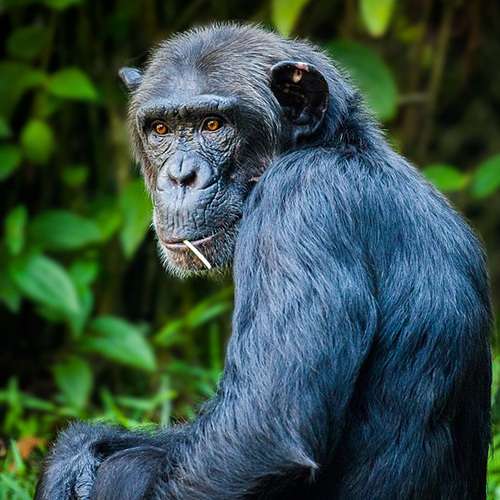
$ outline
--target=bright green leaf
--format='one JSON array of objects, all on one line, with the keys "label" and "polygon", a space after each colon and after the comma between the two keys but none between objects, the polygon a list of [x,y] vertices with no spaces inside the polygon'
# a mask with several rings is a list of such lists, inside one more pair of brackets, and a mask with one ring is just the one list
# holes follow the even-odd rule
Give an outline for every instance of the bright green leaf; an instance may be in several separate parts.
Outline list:
[{"label": "bright green leaf", "polygon": [[84,346],[88,349],[97,352],[110,359],[131,366],[151,371],[156,368],[156,363],[153,350],[137,327],[120,318],[108,316],[98,318],[91,323],[91,328],[99,334],[86,340]]},{"label": "bright green leaf", "polygon": [[49,161],[55,146],[55,139],[51,128],[44,122],[40,120],[34,119],[26,124],[21,133],[21,143],[27,158],[34,163],[43,165]]},{"label": "bright green leaf", "polygon": [[5,226],[5,240],[7,247],[11,253],[11,254],[16,255],[20,253],[24,246],[25,238],[25,230],[28,216],[26,208],[24,205],[19,205],[11,210],[7,215],[4,222]]},{"label": "bright green leaf", "polygon": [[42,213],[33,219],[29,228],[29,234],[33,241],[38,244],[43,248],[49,250],[73,250],[101,241],[102,237],[101,233],[97,225],[94,221],[84,218],[68,211],[56,210],[50,210]]},{"label": "bright green leaf", "polygon": [[86,405],[92,389],[93,383],[93,376],[88,364],[84,359],[77,357],[71,357],[67,363],[54,365],[54,377],[58,387],[68,404],[82,410]]},{"label": "bright green leaf", "polygon": [[481,164],[477,169],[474,174],[471,189],[474,196],[478,198],[486,197],[494,193],[498,189],[500,188],[500,153],[490,158]]},{"label": "bright green leaf", "polygon": [[395,0],[361,0],[360,5],[362,19],[369,33],[376,37],[383,35],[386,31],[388,27],[394,10]]},{"label": "bright green leaf", "polygon": [[120,207],[123,213],[124,223],[120,235],[120,239],[125,256],[129,258],[133,255],[139,245],[145,236],[151,223],[152,215],[152,207],[150,199],[146,193],[143,182],[140,178],[129,183],[120,196]]},{"label": "bright green leaf", "polygon": [[53,95],[61,98],[93,101],[97,99],[97,92],[93,84],[87,75],[77,68],[64,68],[53,74],[50,78],[47,84],[47,90]]},{"label": "bright green leaf", "polygon": [[41,71],[33,68],[24,63],[11,61],[0,62],[0,116],[8,118],[23,95],[28,90],[41,84],[45,79],[45,74]]},{"label": "bright green leaf", "polygon": [[0,144],[0,181],[6,178],[18,167],[21,162],[22,158],[22,154],[19,148],[11,144]]},{"label": "bright green leaf", "polygon": [[94,261],[83,261],[77,261],[72,264],[69,271],[74,283],[79,287],[89,285],[95,281],[98,276],[99,270],[99,264]]},{"label": "bright green leaf", "polygon": [[284,35],[288,35],[292,32],[298,21],[301,13],[304,8],[309,2],[311,0],[272,0],[271,5],[271,15],[274,26]]},{"label": "bright green leaf", "polygon": [[17,29],[10,35],[7,41],[7,51],[10,56],[28,60],[31,60],[40,54],[46,39],[46,33],[40,26],[28,26]]},{"label": "bright green leaf", "polygon": [[440,191],[455,191],[463,189],[468,184],[468,177],[452,166],[444,164],[432,164],[424,168],[422,172]]},{"label": "bright green leaf", "polygon": [[397,89],[395,81],[387,66],[378,54],[370,48],[359,43],[346,40],[342,40],[327,45],[327,49],[334,59],[340,63],[350,74],[354,83],[356,84],[366,99],[368,107],[371,108],[380,119],[389,119],[395,116],[397,101]]},{"label": "bright green leaf", "polygon": [[9,270],[9,274],[11,278],[25,296],[36,302],[59,311],[67,317],[81,313],[81,308],[75,287],[71,279],[65,269],[58,263],[52,259],[42,255],[33,255],[28,257],[16,260],[10,263]]}]

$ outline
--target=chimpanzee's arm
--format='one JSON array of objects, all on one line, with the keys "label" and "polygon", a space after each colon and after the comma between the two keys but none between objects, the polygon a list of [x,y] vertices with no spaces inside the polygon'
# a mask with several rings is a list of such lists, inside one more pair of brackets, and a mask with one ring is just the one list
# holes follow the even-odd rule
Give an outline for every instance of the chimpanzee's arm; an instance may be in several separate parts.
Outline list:
[{"label": "chimpanzee's arm", "polygon": [[[360,370],[369,351],[377,323],[376,307],[368,271],[365,267],[354,213],[347,210],[355,191],[339,191],[338,179],[323,176],[334,167],[325,164],[321,155],[299,152],[269,169],[253,192],[239,236],[235,262],[236,308],[224,374],[211,409],[192,426],[170,469],[151,466],[154,453],[132,450],[111,456],[98,471],[92,499],[100,500],[156,498],[232,500],[245,497],[254,497],[313,479],[327,463],[342,433],[345,413]],[[150,491],[146,494],[135,486],[144,482],[144,473],[150,473]],[[165,467],[168,460],[164,457],[155,461]]]},{"label": "chimpanzee's arm", "polygon": [[[131,432],[115,427],[98,424],[92,425],[80,422],[69,426],[59,438],[51,451],[44,465],[41,476],[36,489],[35,500],[89,500],[95,477],[95,473],[100,464],[110,456],[125,450],[142,450],[150,453],[153,457],[158,458],[159,445],[168,446],[173,456],[176,443],[180,438],[180,434],[171,433],[168,437],[164,436],[153,436],[148,433]],[[147,481],[150,474],[145,473],[142,478]],[[139,480],[136,484],[136,489],[140,490],[141,484]],[[152,460],[152,464],[159,462]]]}]

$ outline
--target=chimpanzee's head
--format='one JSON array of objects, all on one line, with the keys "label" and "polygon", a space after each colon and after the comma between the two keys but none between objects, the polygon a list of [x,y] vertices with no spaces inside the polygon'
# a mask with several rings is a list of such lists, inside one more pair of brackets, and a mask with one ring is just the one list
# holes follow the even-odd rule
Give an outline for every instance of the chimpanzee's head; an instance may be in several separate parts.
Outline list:
[{"label": "chimpanzee's head", "polygon": [[[205,264],[183,242],[187,239],[216,269],[231,264],[237,231],[246,198],[264,171],[278,156],[293,148],[301,147],[319,139],[325,128],[332,129],[333,121],[328,115],[342,113],[342,104],[338,97],[329,97],[329,87],[342,80],[321,53],[307,44],[288,40],[254,26],[221,25],[187,32],[166,41],[155,50],[144,72],[131,68],[121,69],[120,76],[131,93],[130,125],[134,149],[154,204],[154,221],[160,252],[167,267],[178,275],[203,270]],[[340,87],[339,94],[346,91]]]}]

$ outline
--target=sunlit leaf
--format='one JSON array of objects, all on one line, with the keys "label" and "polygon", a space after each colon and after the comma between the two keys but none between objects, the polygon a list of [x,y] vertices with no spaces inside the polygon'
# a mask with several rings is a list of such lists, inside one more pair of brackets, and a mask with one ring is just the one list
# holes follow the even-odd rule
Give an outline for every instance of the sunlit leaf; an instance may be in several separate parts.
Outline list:
[{"label": "sunlit leaf", "polygon": [[492,194],[500,188],[500,153],[490,158],[481,164],[477,169],[474,174],[471,189],[474,196],[478,198],[486,197]]},{"label": "sunlit leaf", "polygon": [[102,237],[100,230],[93,220],[87,219],[68,211],[56,210],[50,210],[42,213],[32,220],[29,227],[29,235],[32,240],[43,248],[49,250],[74,250],[100,241]]},{"label": "sunlit leaf", "polygon": [[387,66],[379,55],[370,48],[359,43],[346,40],[341,40],[327,45],[327,49],[334,59],[340,63],[350,74],[354,83],[356,84],[366,99],[367,104],[376,114],[381,119],[389,119],[395,116],[397,101],[397,89],[395,81]]},{"label": "sunlit leaf", "polygon": [[11,144],[0,144],[0,181],[8,177],[19,165],[22,159],[22,155],[21,151],[18,147]]},{"label": "sunlit leaf", "polygon": [[125,256],[129,258],[133,255],[145,236],[151,223],[152,215],[152,207],[150,199],[145,190],[143,181],[140,178],[129,183],[120,196],[120,205],[123,215],[124,222],[120,235],[120,239]]},{"label": "sunlit leaf", "polygon": [[46,164],[50,158],[55,147],[55,142],[54,135],[51,128],[44,122],[37,119],[33,119],[26,124],[21,133],[21,143],[26,157],[34,163],[39,164]]},{"label": "sunlit leaf", "polygon": [[58,387],[68,404],[77,408],[81,409],[85,407],[91,392],[93,384],[93,376],[88,364],[84,359],[77,357],[71,357],[66,363],[56,364],[54,367],[54,378]]},{"label": "sunlit leaf", "polygon": [[271,17],[274,25],[283,35],[289,35],[293,30],[299,19],[301,13],[304,8],[309,2],[311,0],[271,0]]},{"label": "sunlit leaf", "polygon": [[46,39],[46,32],[40,26],[27,26],[15,30],[9,37],[7,41],[7,51],[10,56],[28,60],[33,59],[40,54]]},{"label": "sunlit leaf", "polygon": [[93,84],[87,75],[79,69],[71,67],[62,69],[52,75],[51,76],[47,84],[47,90],[52,94],[61,98],[82,100],[91,101],[96,100],[97,96],[97,92]]},{"label": "sunlit leaf", "polygon": [[389,25],[393,12],[395,4],[395,0],[361,0],[360,4],[361,12],[361,16],[367,29],[370,34],[377,37],[383,35],[386,31]]},{"label": "sunlit leaf", "polygon": [[45,75],[42,71],[35,69],[24,63],[11,61],[2,61],[0,64],[0,116],[9,117],[17,104],[26,91],[41,84],[45,79]]},{"label": "sunlit leaf", "polygon": [[84,346],[88,349],[97,352],[106,357],[124,364],[150,371],[156,369],[156,363],[153,350],[137,327],[120,318],[108,316],[95,319],[91,324],[91,329],[99,334],[85,340]]},{"label": "sunlit leaf", "polygon": [[5,239],[6,245],[10,252],[15,255],[19,254],[24,247],[25,237],[25,230],[28,216],[26,208],[24,205],[19,205],[10,211],[5,218]]},{"label": "sunlit leaf", "polygon": [[9,272],[11,278],[25,296],[36,302],[50,307],[60,312],[66,316],[70,316],[81,312],[80,305],[75,287],[71,279],[66,271],[59,263],[48,257],[41,255],[31,255],[31,256],[18,259],[10,263]]},{"label": "sunlit leaf", "polygon": [[459,170],[452,166],[444,164],[432,164],[424,168],[422,172],[440,191],[455,191],[463,189],[467,184],[469,179],[466,175],[462,174]]}]

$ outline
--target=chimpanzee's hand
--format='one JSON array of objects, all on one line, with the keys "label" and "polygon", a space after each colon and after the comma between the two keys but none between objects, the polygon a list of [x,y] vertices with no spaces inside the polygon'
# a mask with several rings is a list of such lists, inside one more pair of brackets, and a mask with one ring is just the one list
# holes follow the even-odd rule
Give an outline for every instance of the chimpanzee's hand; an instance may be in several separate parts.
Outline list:
[{"label": "chimpanzee's hand", "polygon": [[43,469],[42,474],[36,489],[35,500],[90,500],[92,496],[92,491],[97,468],[108,458],[119,453],[151,442],[151,436],[138,433],[134,433],[107,426],[76,423],[70,426],[59,438],[51,451]]},{"label": "chimpanzee's hand", "polygon": [[92,426],[81,423],[77,423],[70,426],[60,437],[51,451],[43,469],[42,474],[36,489],[35,500],[89,500],[96,470],[104,458],[100,452],[99,445],[104,443],[110,430],[100,426]]}]

